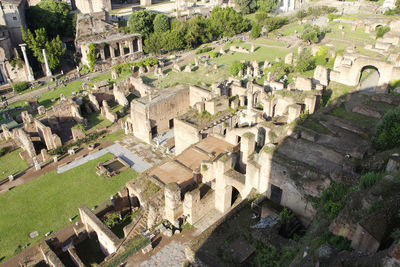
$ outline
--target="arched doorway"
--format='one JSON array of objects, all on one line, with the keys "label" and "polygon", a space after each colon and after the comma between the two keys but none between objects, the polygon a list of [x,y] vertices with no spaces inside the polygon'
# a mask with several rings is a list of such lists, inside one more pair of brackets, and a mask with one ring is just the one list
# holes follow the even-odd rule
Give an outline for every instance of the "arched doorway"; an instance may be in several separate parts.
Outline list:
[{"label": "arched doorway", "polygon": [[239,191],[233,186],[232,187],[232,193],[231,202],[231,206],[235,204],[235,203],[239,203],[242,199],[242,198]]},{"label": "arched doorway", "polygon": [[376,87],[379,85],[380,74],[378,69],[375,66],[369,65],[363,67],[360,71],[359,77],[358,79],[360,90],[366,91],[375,92]]}]

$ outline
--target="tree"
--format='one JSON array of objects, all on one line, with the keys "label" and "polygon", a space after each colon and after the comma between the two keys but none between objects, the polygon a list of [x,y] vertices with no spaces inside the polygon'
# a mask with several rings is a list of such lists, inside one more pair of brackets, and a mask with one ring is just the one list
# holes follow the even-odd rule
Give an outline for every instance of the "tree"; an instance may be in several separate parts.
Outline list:
[{"label": "tree", "polygon": [[43,55],[42,49],[45,49],[50,69],[54,70],[60,65],[62,56],[65,54],[65,48],[61,47],[61,42],[59,36],[57,36],[50,41],[48,39],[45,28],[35,30],[33,34],[29,29],[25,32],[21,26],[22,37],[23,41],[27,44],[28,48],[32,51],[35,58],[41,63],[45,63]]},{"label": "tree", "polygon": [[262,29],[260,25],[261,24],[256,23],[253,23],[252,28],[250,33],[250,37],[253,38],[257,38],[261,35],[261,31]]},{"label": "tree", "polygon": [[49,0],[45,0],[39,2],[36,6],[32,6],[27,9],[26,15],[28,22],[29,27],[33,30],[45,28],[47,32],[50,37],[54,37],[58,35],[65,36],[74,36],[74,30],[73,17],[70,13],[69,7],[67,3],[61,1]]},{"label": "tree", "polygon": [[148,35],[153,32],[153,21],[156,15],[154,12],[149,12],[146,10],[140,10],[132,13],[129,18],[128,21],[129,28],[131,32],[135,33],[139,33],[146,37]]},{"label": "tree", "polygon": [[286,17],[281,17],[275,16],[277,17],[269,17],[265,20],[264,25],[268,31],[269,32],[280,28],[284,25],[288,23],[288,18]]},{"label": "tree", "polygon": [[54,70],[55,69],[60,65],[62,56],[65,54],[65,48],[62,47],[60,38],[58,35],[55,39],[54,37],[51,41],[46,42],[45,48],[48,62],[50,69]]},{"label": "tree", "polygon": [[301,72],[301,73],[306,71],[311,70],[315,68],[315,60],[311,53],[308,49],[303,49],[301,53],[299,54],[297,62],[295,69],[297,72]]},{"label": "tree", "polygon": [[44,63],[43,55],[41,50],[45,47],[47,40],[46,30],[43,28],[34,30],[33,34],[29,29],[26,31],[21,27],[22,38],[25,43],[27,44],[28,48],[32,51],[34,56],[40,63]]},{"label": "tree", "polygon": [[306,24],[304,27],[304,30],[302,34],[301,35],[301,39],[305,41],[307,41],[311,43],[317,43],[320,39],[325,33],[325,32],[321,30],[319,26],[315,25]]},{"label": "tree", "polygon": [[155,32],[151,34],[144,40],[144,51],[147,53],[155,54],[156,55],[160,54],[161,49],[163,49],[164,45],[164,38],[163,34],[158,32]]},{"label": "tree", "polygon": [[230,73],[235,76],[237,76],[241,70],[243,70],[245,66],[245,64],[238,61],[234,61],[230,67]]},{"label": "tree", "polygon": [[256,0],[235,0],[235,2],[237,6],[243,14],[248,14],[254,12],[257,6],[257,4]]},{"label": "tree", "polygon": [[396,147],[400,145],[400,107],[398,107],[389,111],[384,115],[380,121],[377,126],[377,137],[376,142],[379,149],[390,149]]},{"label": "tree", "polygon": [[158,33],[162,33],[167,31],[170,30],[170,25],[168,17],[163,14],[157,14],[154,19],[153,26],[154,24],[154,32]]},{"label": "tree", "polygon": [[230,37],[236,34],[239,34],[249,29],[249,23],[244,19],[242,14],[237,12],[233,8],[227,7],[229,8],[222,8],[217,6],[213,9],[209,18],[210,26],[214,36],[218,37],[222,36],[223,37]]},{"label": "tree", "polygon": [[279,0],[257,0],[257,7],[259,11],[261,11],[270,12],[274,10],[278,7]]}]

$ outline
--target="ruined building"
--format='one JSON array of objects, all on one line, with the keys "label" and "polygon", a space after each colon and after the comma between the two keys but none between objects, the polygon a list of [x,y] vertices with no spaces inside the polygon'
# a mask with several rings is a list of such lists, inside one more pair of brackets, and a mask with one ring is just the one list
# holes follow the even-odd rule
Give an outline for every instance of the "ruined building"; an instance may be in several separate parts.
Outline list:
[{"label": "ruined building", "polygon": [[94,53],[98,63],[104,67],[110,68],[113,64],[115,64],[134,61],[143,55],[142,38],[140,34],[129,34],[118,31],[118,26],[108,22],[107,14],[105,11],[93,14],[79,14],[77,19],[76,34],[76,39],[75,41],[77,50],[81,53],[83,63],[89,65],[88,56],[90,44],[95,44],[95,49]]}]

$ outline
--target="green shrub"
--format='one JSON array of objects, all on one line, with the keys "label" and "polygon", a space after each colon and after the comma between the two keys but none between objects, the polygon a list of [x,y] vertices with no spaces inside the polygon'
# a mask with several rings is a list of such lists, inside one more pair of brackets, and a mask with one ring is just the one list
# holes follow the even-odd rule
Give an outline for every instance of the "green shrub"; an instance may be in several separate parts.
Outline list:
[{"label": "green shrub", "polygon": [[205,47],[197,49],[196,53],[194,54],[200,54],[208,52],[212,50],[212,48],[210,47]]},{"label": "green shrub", "polygon": [[232,63],[230,67],[230,73],[235,76],[237,76],[239,74],[240,70],[243,70],[245,66],[245,64],[238,61],[236,61]]},{"label": "green shrub", "polygon": [[394,80],[390,81],[389,85],[391,89],[396,89],[394,88],[400,87],[400,80]]},{"label": "green shrub", "polygon": [[316,43],[325,35],[326,31],[321,29],[320,27],[316,25],[307,24],[304,26],[304,30],[302,34],[301,35],[301,39],[308,42],[312,43]]},{"label": "green shrub", "polygon": [[366,189],[371,187],[379,181],[384,175],[384,173],[377,173],[369,172],[362,176],[360,180],[360,188],[362,189]]},{"label": "green shrub", "polygon": [[29,88],[29,83],[27,82],[19,82],[12,84],[12,87],[14,91],[18,92],[18,93],[23,91]]},{"label": "green shrub", "polygon": [[17,65],[18,69],[22,68],[23,64],[23,60],[19,58],[15,57],[10,61],[10,64],[14,69]]},{"label": "green shrub", "polygon": [[297,62],[295,69],[298,72],[302,73],[315,68],[315,60],[311,53],[311,51],[307,49],[303,49],[301,53],[299,54]]},{"label": "green shrub", "polygon": [[6,154],[9,150],[9,147],[3,147],[1,148],[0,149],[0,156],[2,156]]},{"label": "green shrub", "polygon": [[83,124],[79,123],[77,124],[70,129],[79,129],[83,132],[82,133],[86,134],[85,127],[84,128]]},{"label": "green shrub", "polygon": [[261,24],[255,23],[253,23],[252,28],[250,33],[250,37],[256,39],[254,38],[258,38],[261,34],[262,29],[260,25]]},{"label": "green shrub", "polygon": [[400,145],[400,106],[394,109],[389,111],[384,115],[380,121],[377,126],[377,134],[376,142],[377,148],[382,150],[386,149],[390,149],[396,147]]},{"label": "green shrub", "polygon": [[219,56],[220,54],[218,52],[214,51],[210,51],[208,54],[210,58],[215,58]]},{"label": "green shrub", "polygon": [[94,71],[93,70],[97,60],[96,49],[96,44],[92,43],[89,46],[89,51],[87,55],[87,59],[89,63],[89,67],[90,71]]},{"label": "green shrub", "polygon": [[277,79],[281,79],[284,75],[288,75],[290,73],[294,72],[294,68],[291,65],[287,64],[286,64],[282,61],[278,62],[275,62],[271,67],[264,70],[264,73],[269,73],[267,72],[276,73],[276,77]]},{"label": "green shrub", "polygon": [[345,206],[345,202],[347,195],[355,189],[351,187],[337,182],[332,182],[328,188],[324,190],[320,198],[315,201],[316,206],[323,216],[331,220],[335,218],[343,208]]},{"label": "green shrub", "polygon": [[115,212],[108,212],[104,217],[104,223],[107,227],[111,229],[113,227],[117,224],[120,218],[120,216],[118,212],[114,211]]},{"label": "green shrub", "polygon": [[384,36],[385,34],[391,30],[392,29],[388,26],[378,26],[376,30],[376,38],[380,38]]}]

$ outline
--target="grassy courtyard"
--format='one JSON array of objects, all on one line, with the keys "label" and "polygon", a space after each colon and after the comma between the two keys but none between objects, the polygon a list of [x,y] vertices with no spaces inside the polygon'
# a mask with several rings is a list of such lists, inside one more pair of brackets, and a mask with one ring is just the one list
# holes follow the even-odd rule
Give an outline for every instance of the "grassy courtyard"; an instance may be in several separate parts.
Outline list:
[{"label": "grassy courtyard", "polygon": [[[0,259],[6,257],[0,262],[3,262],[13,256],[15,252],[18,252],[18,246],[32,245],[44,239],[47,232],[51,231],[56,232],[70,224],[69,219],[78,215],[78,207],[85,205],[90,208],[101,203],[106,200],[124,186],[127,181],[137,177],[137,173],[130,169],[112,178],[106,178],[100,177],[95,174],[96,170],[95,165],[100,161],[106,161],[114,156],[111,154],[107,154],[97,159],[89,162],[64,173],[58,174],[54,171],[48,173],[32,181],[17,187],[10,191],[0,195]],[[29,233],[38,231],[39,236],[33,239],[29,238]]]},{"label": "grassy courtyard", "polygon": [[24,160],[23,161],[19,155],[19,153],[23,150],[21,149],[17,149],[4,155],[0,157],[0,180],[2,180],[6,178],[10,175],[14,175],[28,168],[28,166]]}]

